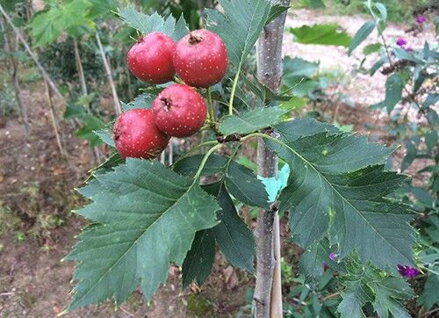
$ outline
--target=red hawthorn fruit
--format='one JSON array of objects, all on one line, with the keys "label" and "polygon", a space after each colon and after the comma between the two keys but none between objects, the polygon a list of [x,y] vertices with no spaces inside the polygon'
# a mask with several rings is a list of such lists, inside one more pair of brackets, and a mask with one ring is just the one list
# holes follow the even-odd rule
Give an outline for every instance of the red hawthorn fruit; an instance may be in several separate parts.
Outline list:
[{"label": "red hawthorn fruit", "polygon": [[174,58],[174,64],[176,72],[183,81],[190,86],[207,88],[220,81],[224,76],[227,70],[228,64],[228,58],[226,46],[221,38],[216,33],[203,29],[193,31],[184,37],[177,43]]},{"label": "red hawthorn fruit", "polygon": [[187,137],[197,132],[203,125],[205,121],[207,113],[207,106],[202,96],[197,92],[195,88],[182,84],[174,84],[164,89],[153,102],[152,105],[155,123],[159,129],[168,135],[178,137]]},{"label": "red hawthorn fruit", "polygon": [[155,157],[161,153],[166,147],[170,138],[156,127],[153,117],[153,112],[149,109],[135,109],[122,113],[116,120],[113,130],[113,135],[117,151],[124,158],[129,157],[150,159]]},{"label": "red hawthorn fruit", "polygon": [[173,63],[173,57],[175,52],[176,46],[175,42],[168,36],[159,32],[153,32],[141,38],[132,46],[127,55],[126,62],[127,60],[128,67],[134,76],[143,81],[144,81],[156,84],[161,84],[173,80],[175,73],[175,69]]}]

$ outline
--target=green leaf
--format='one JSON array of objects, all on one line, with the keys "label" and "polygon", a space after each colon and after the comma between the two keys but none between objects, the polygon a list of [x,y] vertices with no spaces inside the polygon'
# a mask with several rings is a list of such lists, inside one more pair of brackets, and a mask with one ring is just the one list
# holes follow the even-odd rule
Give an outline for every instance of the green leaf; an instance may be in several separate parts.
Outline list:
[{"label": "green leaf", "polygon": [[385,86],[386,86],[386,93],[385,100],[382,102],[371,107],[377,108],[381,108],[385,107],[388,113],[390,113],[401,99],[403,91],[405,84],[403,78],[397,73],[387,78]]},{"label": "green leaf", "polygon": [[[180,174],[193,177],[196,173],[199,167],[204,156],[200,154],[201,155],[196,155],[179,160],[173,165],[173,170]],[[212,154],[208,159],[204,166],[201,174],[202,176],[211,175],[224,172],[228,164],[228,158]]]},{"label": "green leaf", "polygon": [[384,23],[386,21],[388,16],[387,11],[387,9],[385,5],[379,2],[378,2],[374,4],[375,6],[378,10],[380,14],[380,21],[381,19]]},{"label": "green leaf", "polygon": [[434,147],[436,147],[439,143],[439,135],[437,131],[433,130],[431,130],[425,134],[425,142],[427,146],[427,150],[430,152],[433,151]]},{"label": "green leaf", "polygon": [[267,208],[269,208],[268,195],[263,184],[253,173],[250,169],[239,164],[234,161],[230,161],[225,172],[225,184],[229,192],[238,200],[251,206],[257,206]]},{"label": "green leaf", "polygon": [[70,104],[67,104],[63,117],[64,116],[65,119],[80,118],[85,114],[87,114],[87,113],[84,107],[77,104],[69,103]]},{"label": "green leaf", "polygon": [[95,116],[87,113],[85,113],[80,117],[84,124],[82,127],[75,131],[75,135],[89,141],[92,147],[102,144],[101,139],[93,132],[105,128],[105,124],[102,120]]},{"label": "green leaf", "polygon": [[324,132],[298,139],[296,134],[283,134],[284,131],[295,131],[294,122],[281,124],[282,130],[278,130],[284,147],[271,141],[266,143],[271,149],[277,152],[280,158],[290,165],[291,172],[287,187],[283,190],[279,198],[281,210],[292,209],[290,213],[290,226],[293,231],[295,241],[306,247],[319,240],[329,230],[331,244],[337,243],[340,247],[340,256],[344,257],[356,249],[363,261],[371,261],[380,268],[400,264],[413,264],[412,256],[413,230],[408,222],[412,217],[407,206],[389,201],[384,197],[395,191],[406,178],[391,172],[385,172],[383,165],[391,151],[380,145],[368,143],[366,138],[347,134],[329,135]]},{"label": "green leaf", "polygon": [[293,94],[298,97],[302,97],[307,96],[308,92],[312,90],[320,84],[316,81],[312,80],[312,78],[317,72],[319,67],[319,63],[310,62],[299,58],[295,58],[285,57],[283,63],[284,70],[283,71],[283,76],[282,83],[283,87],[282,90],[286,90],[289,94]]},{"label": "green leaf", "polygon": [[222,183],[220,182],[204,187],[205,190],[216,197],[220,205],[221,209],[218,213],[218,218],[221,222],[215,227],[212,230],[223,254],[232,265],[239,267],[250,272],[252,272],[254,268],[253,262],[255,255],[255,243],[253,235],[247,226],[239,216],[236,210],[233,202]]},{"label": "green leaf", "polygon": [[310,0],[310,4],[313,9],[321,9],[326,7],[323,1],[321,0]]},{"label": "green leaf", "polygon": [[62,28],[58,21],[57,24],[58,16],[58,12],[55,13],[51,11],[43,12],[35,15],[28,27],[31,28],[31,36],[35,41],[33,46],[38,47],[43,46],[52,42],[56,40],[60,35],[62,31]]},{"label": "green leaf", "polygon": [[35,41],[34,46],[38,47],[46,45],[55,41],[63,31],[68,31],[73,28],[74,29],[80,26],[92,24],[92,20],[89,20],[88,15],[92,6],[91,2],[87,0],[74,0],[65,5],[58,7],[57,6],[53,7],[48,11],[42,12],[35,15],[32,21],[29,25],[32,37]]},{"label": "green leaf", "polygon": [[438,103],[439,101],[439,94],[428,94],[428,95],[423,104],[422,105],[421,109],[425,110],[426,109]]},{"label": "green leaf", "polygon": [[271,1],[265,0],[242,0],[238,1],[226,0],[219,0],[219,4],[222,8],[222,12],[209,9],[205,10],[207,14],[207,28],[217,33],[225,42],[227,48],[230,63],[239,70],[247,56],[253,48],[260,34],[270,17],[270,13],[272,10],[272,5]]},{"label": "green leaf", "polygon": [[106,144],[114,148],[115,148],[115,144],[112,136],[112,132],[110,130],[106,129],[99,129],[101,130],[96,130],[92,132],[97,136]]},{"label": "green leaf", "polygon": [[385,56],[381,56],[377,62],[370,68],[368,73],[372,76],[387,62],[387,57]]},{"label": "green leaf", "polygon": [[16,8],[17,0],[4,0],[2,3],[2,5],[7,13],[9,11],[14,12]]},{"label": "green leaf", "polygon": [[111,155],[102,163],[95,167],[89,171],[90,174],[86,181],[86,183],[90,182],[92,180],[96,177],[97,174],[103,174],[110,171],[115,167],[125,162],[125,159],[120,156],[117,152],[116,152]]},{"label": "green leaf", "polygon": [[139,12],[132,6],[129,6],[119,12],[119,16],[128,24],[139,31],[144,34],[148,34],[152,32],[161,32],[171,37],[176,41],[188,33],[188,29],[184,22],[184,19],[180,18],[177,23],[175,19],[172,15],[165,19],[156,12],[151,15],[147,15],[143,13]]},{"label": "green leaf", "polygon": [[364,56],[365,54],[366,56],[379,51],[380,50],[382,46],[381,43],[372,43],[374,44],[370,44],[364,47],[363,52]]},{"label": "green leaf", "polygon": [[376,22],[374,21],[368,21],[363,24],[354,36],[351,43],[349,47],[349,56],[369,35],[372,33],[376,26]]},{"label": "green leaf", "polygon": [[199,285],[201,286],[210,273],[214,262],[214,258],[216,250],[215,247],[215,239],[213,231],[211,229],[199,231],[196,234],[190,250],[187,254],[182,266],[182,286],[184,290],[193,280]]},{"label": "green leaf", "polygon": [[364,303],[362,299],[358,295],[358,291],[349,292],[341,293],[342,300],[337,308],[337,310],[341,315],[342,318],[364,318],[367,316],[362,312],[362,307]]},{"label": "green leaf", "polygon": [[172,36],[175,41],[177,41],[179,40],[189,33],[189,29],[188,28],[185,20],[183,15],[181,15],[177,22],[176,22],[174,31],[173,36]]},{"label": "green leaf", "polygon": [[299,43],[306,44],[331,45],[348,47],[351,43],[351,39],[349,35],[344,31],[339,30],[340,26],[336,24],[316,24],[312,26],[305,25],[300,27],[294,28],[289,28],[289,32],[295,36],[295,40]]},{"label": "green leaf", "polygon": [[397,300],[398,299],[407,300],[413,297],[413,292],[407,282],[400,278],[392,277],[388,277],[379,282],[375,282],[371,283],[372,287],[375,291],[376,295],[373,304],[375,310],[380,318],[396,317],[407,318],[411,317],[405,309]]},{"label": "green leaf", "polygon": [[273,125],[277,124],[281,120],[281,116],[288,112],[284,109],[277,107],[262,107],[264,108],[259,108],[245,112],[237,116],[233,115],[229,115],[224,117],[220,124],[219,129],[220,133],[224,135],[229,135],[237,133],[240,134],[246,134],[257,131],[263,128],[271,127]]},{"label": "green leaf", "polygon": [[284,109],[289,112],[294,111],[298,111],[307,105],[307,100],[306,98],[294,97],[296,96],[292,97],[287,101],[283,101],[280,103],[280,107],[283,109]]},{"label": "green leaf", "polygon": [[268,19],[267,17],[266,24],[267,24],[271,22],[275,19],[280,15],[289,9],[289,6],[284,6],[277,4],[275,4],[275,5],[271,7],[270,13]]},{"label": "green leaf", "polygon": [[219,207],[215,199],[205,193],[195,181],[177,174],[157,162],[127,158],[126,164],[117,166],[113,171],[99,175],[79,192],[94,201],[77,212],[98,224],[90,227],[80,235],[80,240],[66,259],[77,261],[78,265],[73,278],[78,284],[74,290],[74,294],[69,310],[85,306],[92,303],[99,303],[113,297],[118,305],[124,301],[135,288],[140,287],[146,299],[150,299],[160,284],[166,280],[169,263],[181,265],[191,245],[197,231],[214,227],[217,223],[216,216]]},{"label": "green leaf", "polygon": [[[424,289],[418,300],[418,304],[424,306],[426,310],[430,310],[433,306],[439,304],[439,276],[435,274],[430,272],[427,279],[425,284]],[[436,271],[439,270],[439,267],[436,266]]]},{"label": "green leaf", "polygon": [[405,171],[413,162],[416,158],[418,150],[414,143],[410,140],[405,142],[406,150],[406,154],[401,164],[401,171]]},{"label": "green leaf", "polygon": [[281,123],[276,126],[276,131],[280,133],[285,139],[292,141],[305,137],[314,135],[325,132],[329,135],[335,135],[343,133],[339,129],[332,125],[325,123],[320,122],[312,118],[308,118],[304,119],[297,119],[292,121]]},{"label": "green leaf", "polygon": [[153,94],[148,92],[149,93],[144,93],[137,96],[132,102],[125,104],[122,105],[123,110],[124,112],[133,109],[142,109],[146,108],[147,109],[151,109],[153,100],[157,97]]},{"label": "green leaf", "polygon": [[362,307],[368,302],[373,300],[373,292],[367,284],[375,279],[376,272],[368,266],[362,266],[362,263],[357,262],[355,257],[353,260],[349,260],[347,267],[348,273],[343,277],[341,281],[345,287],[344,292],[341,293],[342,301],[337,308],[337,311],[341,313],[341,318],[365,318],[366,316],[363,312]]},{"label": "green leaf", "polygon": [[118,2],[117,0],[105,0],[107,1],[99,0],[87,0],[93,5],[90,9],[89,17],[94,20],[96,20],[100,18],[108,16],[117,10]]},{"label": "green leaf", "polygon": [[302,255],[300,259],[300,269],[305,275],[310,277],[317,278],[321,276],[324,272],[324,268],[323,264],[326,263],[330,268],[339,272],[339,273],[343,272],[343,267],[339,265],[334,261],[329,258],[329,254],[333,251],[329,248],[329,243],[327,240],[323,240],[323,241],[313,245],[310,249],[306,250]]},{"label": "green leaf", "polygon": [[284,58],[283,63],[284,70],[283,71],[284,81],[286,78],[289,79],[295,77],[310,77],[314,75],[318,71],[319,67],[319,63],[313,62],[308,61],[300,58],[291,58],[287,56]]},{"label": "green leaf", "polygon": [[[228,158],[216,155],[211,155],[208,159],[202,171],[201,175],[205,176],[208,175],[223,174],[225,184],[229,192],[238,200],[252,206],[269,207],[268,195],[263,184],[254,174],[252,170]],[[173,167],[174,171],[186,176],[194,176],[199,167],[204,156],[202,155],[197,155],[185,158],[176,162]]]},{"label": "green leaf", "polygon": [[370,316],[370,314],[366,315],[361,308],[368,303],[372,304],[379,317],[389,317],[390,312],[392,317],[410,317],[400,303],[401,300],[408,300],[414,296],[409,284],[400,276],[395,277],[389,276],[369,265],[365,264],[355,258],[349,261],[347,266],[348,274],[341,278],[341,282],[345,285],[345,289],[342,295],[343,300],[340,304],[337,309],[341,314],[341,318],[346,318],[357,317],[361,318]]}]

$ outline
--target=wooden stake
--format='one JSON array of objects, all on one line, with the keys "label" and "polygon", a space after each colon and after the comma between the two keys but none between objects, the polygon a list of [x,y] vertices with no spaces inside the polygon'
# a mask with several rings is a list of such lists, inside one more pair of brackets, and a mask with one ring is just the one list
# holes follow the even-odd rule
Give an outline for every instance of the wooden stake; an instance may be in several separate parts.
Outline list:
[{"label": "wooden stake", "polygon": [[81,92],[83,96],[88,95],[88,92],[84,73],[81,59],[78,46],[78,42],[76,38],[73,38],[74,50],[75,60],[79,78],[80,82]]},{"label": "wooden stake", "polygon": [[114,102],[114,106],[115,112],[118,116],[122,111],[117,92],[113,79],[112,74],[111,67],[107,60],[102,44],[100,38],[99,34],[96,30],[96,34],[95,34],[100,53],[103,61],[105,70],[107,74],[107,76],[112,92]]},{"label": "wooden stake", "polygon": [[50,112],[51,120],[56,139],[59,151],[61,155],[65,158],[67,158],[67,153],[64,148],[63,145],[60,134],[54,106],[52,98],[52,94],[48,83],[45,79],[44,81],[46,94]]}]

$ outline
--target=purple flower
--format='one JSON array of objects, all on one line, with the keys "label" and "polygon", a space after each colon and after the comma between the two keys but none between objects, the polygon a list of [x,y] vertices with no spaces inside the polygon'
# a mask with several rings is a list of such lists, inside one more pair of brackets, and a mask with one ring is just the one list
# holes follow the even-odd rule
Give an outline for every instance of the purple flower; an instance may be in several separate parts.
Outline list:
[{"label": "purple flower", "polygon": [[405,46],[408,42],[403,38],[401,37],[399,37],[396,42],[397,45],[401,47]]},{"label": "purple flower", "polygon": [[422,24],[426,22],[427,20],[427,18],[425,16],[421,15],[419,16],[417,16],[416,19],[415,19],[418,24]]},{"label": "purple flower", "polygon": [[332,251],[329,255],[329,258],[333,261],[335,261],[337,259],[338,255],[333,252]]},{"label": "purple flower", "polygon": [[399,264],[398,266],[397,264],[398,271],[403,277],[412,278],[416,277],[420,272],[419,271],[417,268],[412,267]]},{"label": "purple flower", "polygon": [[323,267],[324,271],[328,270],[329,268],[328,264],[325,262],[323,262]]}]

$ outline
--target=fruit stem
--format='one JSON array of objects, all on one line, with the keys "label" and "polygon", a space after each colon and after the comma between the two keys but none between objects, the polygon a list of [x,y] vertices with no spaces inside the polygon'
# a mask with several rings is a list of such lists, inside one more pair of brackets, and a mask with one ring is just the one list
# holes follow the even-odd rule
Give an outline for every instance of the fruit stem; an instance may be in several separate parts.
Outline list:
[{"label": "fruit stem", "polygon": [[209,118],[211,125],[214,125],[215,120],[215,116],[213,108],[211,92],[210,88],[211,87],[207,88],[208,98],[208,110]]},{"label": "fruit stem", "polygon": [[174,76],[174,82],[178,83],[179,84],[185,84],[185,82],[178,77],[176,76]]},{"label": "fruit stem", "polygon": [[197,171],[195,176],[194,177],[194,182],[198,182],[197,181],[201,175],[203,169],[210,155],[215,151],[221,147],[222,147],[222,144],[217,144],[217,145],[211,148],[204,156]]},{"label": "fruit stem", "polygon": [[178,159],[174,164],[175,165],[182,160],[186,158],[191,154],[195,152],[199,149],[204,147],[212,145],[216,145],[219,143],[215,140],[211,140],[213,141],[209,141],[199,144],[185,153],[181,156]]},{"label": "fruit stem", "polygon": [[229,115],[233,115],[233,106],[234,98],[236,91],[236,89],[240,73],[240,69],[238,69],[238,72],[237,72],[235,77],[233,83],[231,94],[229,102]]}]

